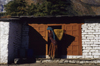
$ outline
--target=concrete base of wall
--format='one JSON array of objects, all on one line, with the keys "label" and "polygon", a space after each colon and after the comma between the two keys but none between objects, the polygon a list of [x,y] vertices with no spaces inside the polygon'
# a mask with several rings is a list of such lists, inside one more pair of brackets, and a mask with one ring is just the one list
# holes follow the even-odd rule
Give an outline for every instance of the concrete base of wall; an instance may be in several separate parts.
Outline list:
[{"label": "concrete base of wall", "polygon": [[[52,59],[41,58],[37,58],[36,61],[36,63],[69,63],[80,64],[84,64],[82,63],[87,64],[100,64],[100,59],[62,59],[58,58]],[[14,61],[15,64],[18,62],[19,58],[16,58]],[[25,61],[25,58],[24,59]],[[27,59],[27,61],[28,61],[28,60]]]},{"label": "concrete base of wall", "polygon": [[[83,64],[83,63],[88,64],[100,64],[100,59],[96,58],[90,59],[92,58],[64,58],[67,57],[63,55],[62,58],[49,59],[51,58],[47,55],[45,56],[46,55],[42,55],[37,57],[41,57],[39,58],[34,58],[37,60],[34,62],[39,63],[70,63]],[[14,60],[15,65],[19,60],[19,58],[17,58],[15,59]],[[26,58],[23,58],[24,61]],[[77,57],[79,57],[78,55]],[[74,56],[73,55],[73,57],[74,57]],[[80,55],[80,57],[81,57],[81,56]],[[28,60],[27,59],[27,61],[28,61]]]},{"label": "concrete base of wall", "polygon": [[81,64],[85,63],[86,64],[91,64],[89,63],[93,64],[97,64],[98,63],[99,64],[100,63],[100,59],[56,59],[50,60],[52,59],[47,59],[41,60],[43,59],[39,60],[37,58],[36,63],[76,63]]}]

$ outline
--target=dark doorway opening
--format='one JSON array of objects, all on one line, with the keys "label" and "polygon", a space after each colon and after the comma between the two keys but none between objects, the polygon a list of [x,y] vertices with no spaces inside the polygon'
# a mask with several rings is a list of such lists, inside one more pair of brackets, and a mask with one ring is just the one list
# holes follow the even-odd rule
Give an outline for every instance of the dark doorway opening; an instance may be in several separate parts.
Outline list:
[{"label": "dark doorway opening", "polygon": [[47,27],[52,27],[54,29],[62,29],[62,26],[49,26]]}]

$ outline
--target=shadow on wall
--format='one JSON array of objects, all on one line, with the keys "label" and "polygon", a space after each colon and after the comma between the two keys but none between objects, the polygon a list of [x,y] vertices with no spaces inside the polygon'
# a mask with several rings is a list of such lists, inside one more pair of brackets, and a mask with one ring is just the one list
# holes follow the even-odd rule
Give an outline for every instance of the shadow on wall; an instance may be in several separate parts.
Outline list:
[{"label": "shadow on wall", "polygon": [[[33,49],[34,53],[34,57],[37,58],[45,58],[46,52],[46,44],[50,45],[48,44],[50,44],[50,40],[49,39],[47,43],[40,34],[40,33],[36,31],[33,27],[30,26],[29,29],[29,48],[32,49]],[[62,40],[59,41],[56,36],[56,40],[58,45],[58,50],[55,52],[57,52],[55,58],[63,58],[60,56],[65,55],[67,55],[67,49],[69,45],[70,47],[70,45],[75,39],[75,37],[67,34],[63,34]],[[39,55],[40,55],[40,56],[39,57]],[[41,56],[43,57],[40,57]],[[66,58],[67,58],[67,57],[66,56]]]},{"label": "shadow on wall", "polygon": [[[36,58],[35,57],[32,49],[29,49],[25,51],[25,48],[24,51],[25,56],[19,56],[19,59],[15,59],[15,63],[18,64],[25,64],[28,63],[26,64],[31,63],[35,63],[36,62]],[[20,51],[22,54],[23,51],[24,50]]]},{"label": "shadow on wall", "polygon": [[58,45],[58,57],[61,58],[62,58],[62,57],[62,55],[65,55],[66,57],[64,57],[63,58],[68,58],[67,57],[67,51],[68,46],[72,45],[71,44],[75,39],[75,37],[67,34],[63,34],[62,40],[61,41],[57,41]]},{"label": "shadow on wall", "polygon": [[[21,24],[18,24],[18,21],[17,23],[15,22],[10,22],[9,27],[9,36],[8,49],[8,64],[12,64],[12,63],[16,62],[18,64],[33,63],[36,62],[36,59],[33,52],[33,48],[29,48],[27,51],[25,48],[21,48]],[[20,27],[19,28],[19,26],[20,26]],[[17,61],[15,61],[15,60],[16,60]]]},{"label": "shadow on wall", "polygon": [[46,42],[44,38],[43,40],[43,37],[39,34],[40,33],[36,31],[33,27],[29,26],[29,48],[32,49],[33,49],[35,57],[38,58],[40,54],[42,57],[43,55],[42,59],[44,57],[45,59],[46,52],[46,48],[47,40]]},{"label": "shadow on wall", "polygon": [[8,44],[8,64],[15,62],[14,61],[14,48],[13,43],[14,39],[11,38],[14,36],[12,28],[13,28],[11,25],[11,21],[9,24],[9,31]]},{"label": "shadow on wall", "polygon": [[[56,36],[57,45],[57,49],[55,54],[55,58],[67,58],[67,51],[68,46],[72,45],[71,44],[75,39],[75,37],[67,34],[63,34],[63,36],[61,40],[58,40]],[[48,45],[50,46],[50,42],[51,43],[49,39],[48,41]],[[62,57],[62,55],[65,55],[66,57]]]}]

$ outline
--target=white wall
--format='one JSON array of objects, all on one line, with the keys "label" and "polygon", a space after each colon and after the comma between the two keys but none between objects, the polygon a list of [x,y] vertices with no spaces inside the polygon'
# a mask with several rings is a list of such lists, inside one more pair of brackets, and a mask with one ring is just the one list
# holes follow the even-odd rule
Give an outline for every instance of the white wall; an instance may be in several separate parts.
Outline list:
[{"label": "white wall", "polygon": [[9,22],[4,22],[0,21],[0,63],[8,63],[8,41],[9,35],[8,37],[9,33]]}]

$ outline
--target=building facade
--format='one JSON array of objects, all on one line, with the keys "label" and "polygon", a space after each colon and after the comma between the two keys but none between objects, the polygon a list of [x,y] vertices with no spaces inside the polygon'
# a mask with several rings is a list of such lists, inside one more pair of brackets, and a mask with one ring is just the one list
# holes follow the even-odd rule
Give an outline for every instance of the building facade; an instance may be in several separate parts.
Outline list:
[{"label": "building facade", "polygon": [[[61,29],[65,30],[65,34],[63,40],[61,41],[59,41],[61,54],[61,57],[58,58],[71,59],[84,59],[78,62],[77,60],[77,63],[100,63],[100,28],[100,23],[99,16],[92,17],[88,16],[89,17],[85,16],[86,17],[82,16],[78,17],[76,16],[72,17],[64,16],[66,17],[61,16],[63,17],[40,17],[34,18],[36,17],[30,17],[32,18],[25,17],[14,19],[5,20],[1,19],[0,22],[0,57],[0,63],[4,63],[13,62],[15,58],[19,58],[21,54],[21,56],[25,56],[25,53],[22,51],[23,49],[26,53],[26,50],[31,49],[29,48],[33,49],[35,57],[38,58],[49,58],[48,51],[49,45],[48,40],[48,34],[47,27],[49,26],[54,28],[55,29]],[[85,59],[93,59],[92,61]],[[70,61],[68,62],[72,62],[74,61]],[[66,38],[65,36],[66,34]],[[64,62],[66,62],[65,60]]]}]

